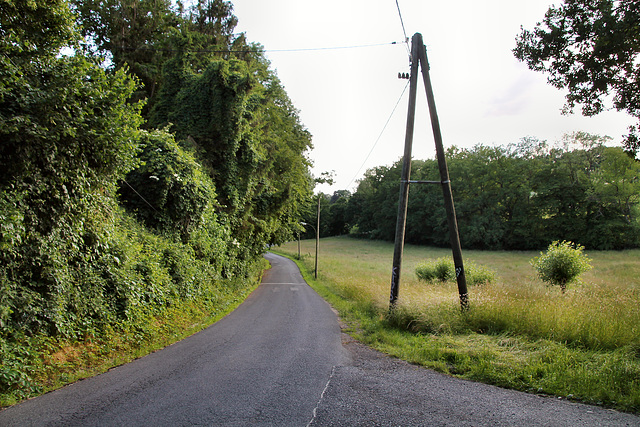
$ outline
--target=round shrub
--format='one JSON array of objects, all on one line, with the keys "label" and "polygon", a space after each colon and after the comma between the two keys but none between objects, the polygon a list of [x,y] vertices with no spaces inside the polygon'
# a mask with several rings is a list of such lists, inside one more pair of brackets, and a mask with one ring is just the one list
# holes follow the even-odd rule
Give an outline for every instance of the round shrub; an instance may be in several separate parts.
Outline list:
[{"label": "round shrub", "polygon": [[592,268],[586,255],[583,253],[584,247],[568,241],[555,241],[549,245],[546,252],[535,258],[531,262],[531,264],[537,272],[540,279],[553,285],[559,285],[564,294],[567,284],[576,280],[578,276]]}]

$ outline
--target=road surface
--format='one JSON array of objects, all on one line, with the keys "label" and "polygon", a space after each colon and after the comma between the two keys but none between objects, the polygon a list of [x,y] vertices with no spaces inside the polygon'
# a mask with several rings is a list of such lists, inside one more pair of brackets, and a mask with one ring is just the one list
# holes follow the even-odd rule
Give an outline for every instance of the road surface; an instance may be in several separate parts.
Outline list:
[{"label": "road surface", "polygon": [[505,390],[499,388],[452,378],[387,357],[360,344],[341,333],[337,317],[328,305],[303,280],[295,264],[283,257],[266,254],[273,268],[266,272],[262,283],[238,309],[206,330],[162,350],[96,377],[81,381],[0,412],[0,426],[255,426],[486,426],[490,425],[537,426],[640,426],[639,417],[566,401]]}]

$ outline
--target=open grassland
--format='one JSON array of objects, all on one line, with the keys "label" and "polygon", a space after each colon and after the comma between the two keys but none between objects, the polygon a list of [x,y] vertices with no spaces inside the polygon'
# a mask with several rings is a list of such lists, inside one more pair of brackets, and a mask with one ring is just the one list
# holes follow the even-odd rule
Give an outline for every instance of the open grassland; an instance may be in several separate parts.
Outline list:
[{"label": "open grassland", "polygon": [[[470,310],[465,313],[461,311],[455,282],[432,284],[419,282],[414,272],[417,265],[423,261],[452,255],[449,249],[406,246],[402,266],[399,304],[393,315],[389,315],[388,305],[393,247],[390,243],[339,237],[322,239],[320,243],[318,280],[313,279],[315,240],[301,241],[301,267],[309,283],[338,310],[350,333],[360,340],[384,352],[436,370],[465,378],[516,389],[598,404],[636,413],[640,411],[640,250],[586,252],[594,267],[562,294],[559,287],[548,287],[537,278],[529,262],[540,252],[463,251],[465,260],[496,270],[498,279],[493,283],[470,288]],[[276,251],[296,259],[298,254],[297,241],[280,246]]]}]

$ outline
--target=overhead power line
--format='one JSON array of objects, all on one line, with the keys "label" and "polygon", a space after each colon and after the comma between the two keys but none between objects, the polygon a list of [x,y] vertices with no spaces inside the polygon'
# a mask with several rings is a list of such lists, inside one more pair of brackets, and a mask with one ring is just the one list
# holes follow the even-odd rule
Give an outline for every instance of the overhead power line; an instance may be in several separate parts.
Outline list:
[{"label": "overhead power line", "polygon": [[403,20],[400,7],[398,1],[399,0],[396,0],[396,4],[401,24],[404,36],[404,42],[405,42],[408,54],[411,56],[411,52],[409,48],[408,43],[409,39],[407,35]]},{"label": "overhead power line", "polygon": [[331,50],[336,50],[353,49],[374,47],[399,44],[395,41],[391,42],[372,44],[361,45],[343,46],[329,47],[309,48],[287,49],[267,49],[263,52],[291,52],[308,51]]},{"label": "overhead power line", "polygon": [[406,31],[403,20],[398,0],[396,0],[396,4],[399,16],[403,31],[404,37],[405,37],[405,41],[408,41],[408,37],[407,36]]},{"label": "overhead power line", "polygon": [[399,104],[403,97],[406,90],[409,85],[409,80],[406,84],[403,90],[394,107],[387,120],[381,131],[373,145],[362,164],[357,171],[349,183],[345,188],[349,189],[349,186],[353,183],[364,166],[368,160],[376,146],[380,140],[386,128],[394,114]]},{"label": "overhead power line", "polygon": [[337,46],[327,47],[305,48],[279,49],[183,49],[163,48],[141,47],[114,47],[115,49],[124,50],[153,51],[172,52],[210,53],[255,53],[288,52],[320,51],[327,50],[338,50],[355,49],[375,47],[398,44],[398,42],[394,41],[393,42],[359,45]]}]

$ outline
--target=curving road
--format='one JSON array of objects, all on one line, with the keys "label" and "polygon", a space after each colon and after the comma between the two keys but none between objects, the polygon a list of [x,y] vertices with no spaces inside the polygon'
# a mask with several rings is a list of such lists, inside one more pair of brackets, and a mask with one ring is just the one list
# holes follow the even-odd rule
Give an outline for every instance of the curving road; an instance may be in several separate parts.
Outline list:
[{"label": "curving road", "polygon": [[238,309],[206,330],[162,350],[96,377],[79,382],[0,412],[0,426],[178,426],[201,425],[244,426],[461,426],[507,425],[520,426],[640,426],[640,417],[455,379],[390,358],[361,345],[340,332],[338,319],[329,306],[303,280],[295,264],[286,258],[266,254],[273,267],[263,276],[263,282]]}]

